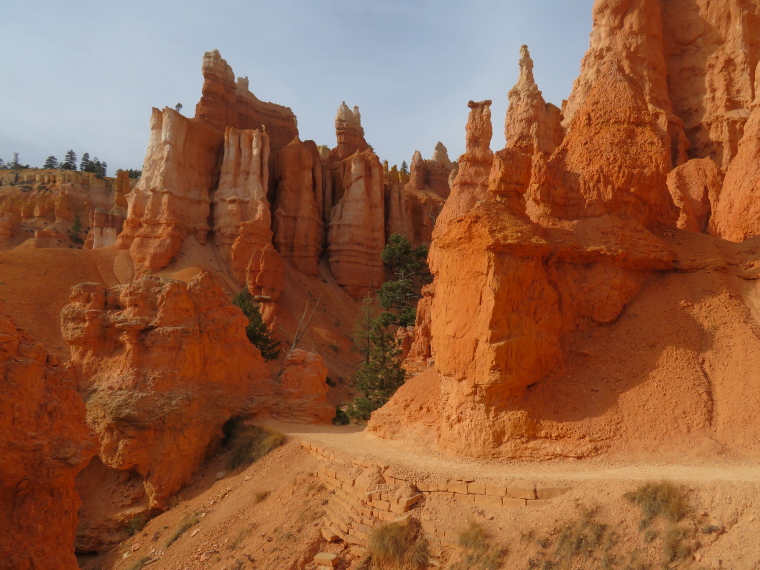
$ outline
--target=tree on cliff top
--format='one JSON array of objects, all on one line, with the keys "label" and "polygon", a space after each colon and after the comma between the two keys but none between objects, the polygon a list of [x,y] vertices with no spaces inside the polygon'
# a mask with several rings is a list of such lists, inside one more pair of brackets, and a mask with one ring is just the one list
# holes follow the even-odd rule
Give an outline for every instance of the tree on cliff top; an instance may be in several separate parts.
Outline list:
[{"label": "tree on cliff top", "polygon": [[43,168],[48,169],[55,169],[59,167],[59,162],[57,158],[52,155],[48,157],[47,158],[43,166]]},{"label": "tree on cliff top", "polygon": [[76,153],[72,150],[70,150],[66,153],[64,161],[60,166],[61,169],[67,170],[71,170],[76,171],[77,169],[77,158]]},{"label": "tree on cliff top", "polygon": [[232,299],[232,303],[239,307],[250,321],[246,328],[246,333],[250,342],[260,350],[263,357],[267,360],[275,360],[279,355],[279,349],[280,341],[273,336],[263,321],[259,308],[254,304],[250,294],[247,289],[244,289]]}]

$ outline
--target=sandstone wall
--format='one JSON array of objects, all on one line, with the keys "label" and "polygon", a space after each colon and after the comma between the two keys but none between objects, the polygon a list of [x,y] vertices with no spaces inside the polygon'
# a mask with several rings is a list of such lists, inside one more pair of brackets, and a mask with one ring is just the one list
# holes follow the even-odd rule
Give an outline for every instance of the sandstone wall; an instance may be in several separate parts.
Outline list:
[{"label": "sandstone wall", "polygon": [[41,568],[76,569],[78,565],[74,555],[74,541],[80,500],[75,488],[75,478],[96,452],[96,442],[91,431],[85,424],[85,406],[72,378],[63,365],[16,327],[9,317],[0,312],[0,432],[4,435],[0,439],[0,525],[0,566],[21,570]]},{"label": "sandstone wall", "polygon": [[[246,319],[238,308],[230,304],[224,293],[206,272],[187,283],[149,276],[130,284],[109,289],[97,284],[80,284],[73,289],[70,303],[61,312],[62,332],[71,350],[71,369],[87,402],[87,424],[99,435],[99,459],[108,469],[127,473],[122,481],[126,486],[135,476],[142,484],[147,508],[167,509],[171,496],[184,485],[203,462],[210,447],[221,440],[223,424],[232,417],[256,406],[253,393],[269,383],[269,371],[258,351],[248,340],[245,333]],[[93,520],[85,522],[90,529],[107,524],[109,520]],[[105,519],[113,518],[117,513],[106,513]],[[122,508],[133,506],[128,499]],[[142,497],[136,496],[132,502],[139,503]],[[125,489],[125,497],[134,496]]]}]

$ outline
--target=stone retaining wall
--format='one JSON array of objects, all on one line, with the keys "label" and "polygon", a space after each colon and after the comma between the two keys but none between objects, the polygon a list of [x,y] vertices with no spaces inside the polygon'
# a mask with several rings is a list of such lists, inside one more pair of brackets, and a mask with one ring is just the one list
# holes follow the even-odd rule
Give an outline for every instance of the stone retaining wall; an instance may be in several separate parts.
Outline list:
[{"label": "stone retaining wall", "polygon": [[[359,554],[365,549],[372,529],[383,524],[402,520],[427,497],[432,495],[489,507],[512,508],[528,508],[546,505],[553,499],[569,491],[570,487],[559,487],[520,485],[462,478],[430,480],[419,480],[388,465],[364,459],[351,459],[304,441],[301,446],[310,453],[323,460],[315,476],[334,494],[327,505],[322,534],[328,542],[341,540],[353,545]],[[450,530],[435,528],[422,522],[424,532],[443,547],[457,548],[456,538]]]}]

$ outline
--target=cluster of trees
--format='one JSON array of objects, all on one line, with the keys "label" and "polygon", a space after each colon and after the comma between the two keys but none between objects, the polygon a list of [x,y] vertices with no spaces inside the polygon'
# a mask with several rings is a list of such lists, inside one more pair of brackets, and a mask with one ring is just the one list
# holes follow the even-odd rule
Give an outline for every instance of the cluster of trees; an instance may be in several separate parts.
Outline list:
[{"label": "cluster of trees", "polygon": [[[346,410],[348,418],[357,422],[367,421],[373,411],[383,406],[405,381],[405,371],[401,368],[400,353],[395,332],[399,328],[413,325],[416,317],[416,305],[420,295],[420,290],[427,273],[427,248],[423,246],[415,248],[400,234],[392,234],[381,256],[391,278],[382,285],[375,298],[368,297],[363,303],[354,332],[355,349],[363,358],[353,379],[354,386],[362,395],[350,403]],[[383,310],[378,312],[378,303]]]},{"label": "cluster of trees", "polygon": [[[73,150],[69,150],[66,154],[63,162],[61,162],[53,155],[47,157],[47,158],[42,168],[53,169],[59,168],[65,170],[77,171],[77,158],[76,154]],[[91,161],[89,153],[84,153],[79,166],[79,170],[83,172],[89,172],[94,173],[99,176],[106,176],[107,172],[107,163],[104,161],[101,162],[96,156]]]},{"label": "cluster of trees", "polygon": [[13,161],[6,162],[0,157],[0,169],[18,170],[31,168],[28,164],[24,166],[19,160],[19,153],[13,153]]},{"label": "cluster of trees", "polygon": [[[55,155],[48,156],[41,168],[48,169],[79,170],[83,172],[90,172],[102,177],[107,176],[107,165],[106,161],[100,161],[97,156],[91,159],[89,153],[84,153],[80,162],[77,165],[77,155],[72,149],[66,152],[63,162],[59,161]],[[19,159],[19,153],[13,153],[13,160],[6,162],[0,157],[0,169],[6,169],[19,170],[33,168],[28,164],[22,164]],[[133,169],[129,169],[130,178],[138,178],[143,174],[141,170]]]},{"label": "cluster of trees", "polygon": [[[127,171],[129,174],[129,178],[138,179],[142,176],[142,170],[134,169],[128,169]],[[116,173],[124,171],[122,170],[124,169],[117,169]]]}]

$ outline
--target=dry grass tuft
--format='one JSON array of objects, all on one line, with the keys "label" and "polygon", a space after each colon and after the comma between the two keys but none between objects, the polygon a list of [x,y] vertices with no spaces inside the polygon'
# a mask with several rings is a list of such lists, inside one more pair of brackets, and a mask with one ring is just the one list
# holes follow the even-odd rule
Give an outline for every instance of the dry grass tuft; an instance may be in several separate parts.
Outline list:
[{"label": "dry grass tuft", "polygon": [[254,495],[254,504],[258,504],[262,502],[269,496],[270,492],[268,491],[257,491]]},{"label": "dry grass tuft", "polygon": [[496,570],[501,568],[501,561],[506,554],[506,549],[498,545],[493,545],[493,537],[481,526],[475,522],[471,522],[466,529],[460,532],[458,542],[465,552],[463,560],[453,566],[452,570],[480,569],[481,570]]},{"label": "dry grass tuft", "polygon": [[194,526],[199,523],[199,518],[197,514],[189,516],[185,518],[170,536],[165,543],[165,547],[168,548],[188,530]]},{"label": "dry grass tuft", "polygon": [[144,556],[134,562],[127,570],[141,570],[146,564],[153,559],[149,556]]},{"label": "dry grass tuft", "polygon": [[676,523],[683,519],[688,511],[686,494],[683,488],[668,481],[664,481],[657,483],[649,482],[635,490],[624,495],[627,500],[639,506],[642,510],[643,516],[640,526],[643,529],[649,526],[653,520],[659,516],[671,523]]},{"label": "dry grass tuft", "polygon": [[227,449],[228,455],[226,465],[227,469],[232,470],[249,465],[257,461],[273,450],[285,443],[285,436],[279,432],[266,427],[256,426],[246,426],[239,420],[230,420],[225,428],[225,438],[223,443]]},{"label": "dry grass tuft", "polygon": [[366,567],[378,570],[421,570],[427,567],[429,559],[427,542],[422,535],[420,523],[415,519],[409,519],[408,521],[388,524],[375,528],[369,536],[369,559],[364,563]]},{"label": "dry grass tuft", "polygon": [[675,526],[671,526],[666,532],[663,541],[663,564],[668,565],[685,560],[690,558],[699,545],[694,539],[694,534],[693,529]]}]

